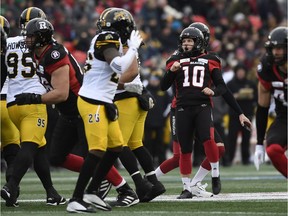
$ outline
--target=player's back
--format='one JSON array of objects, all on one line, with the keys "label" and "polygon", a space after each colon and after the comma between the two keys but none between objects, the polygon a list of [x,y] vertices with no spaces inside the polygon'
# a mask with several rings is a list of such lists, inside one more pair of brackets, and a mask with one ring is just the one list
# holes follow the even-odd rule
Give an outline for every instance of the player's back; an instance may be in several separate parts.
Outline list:
[{"label": "player's back", "polygon": [[8,75],[9,79],[8,86],[7,99],[7,103],[11,103],[15,100],[14,96],[18,94],[25,93],[29,93],[44,94],[46,91],[40,82],[39,78],[36,73],[35,65],[27,48],[26,49],[24,38],[21,36],[12,37],[7,39],[7,50],[5,58],[5,62],[7,66]]}]

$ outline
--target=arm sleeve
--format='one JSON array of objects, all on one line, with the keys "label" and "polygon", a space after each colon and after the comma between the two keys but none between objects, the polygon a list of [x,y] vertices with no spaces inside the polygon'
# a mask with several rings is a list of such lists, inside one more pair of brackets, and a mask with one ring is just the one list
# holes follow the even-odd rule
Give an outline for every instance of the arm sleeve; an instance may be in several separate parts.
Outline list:
[{"label": "arm sleeve", "polygon": [[239,115],[243,114],[243,112],[239,105],[235,99],[232,93],[228,87],[226,85],[227,89],[226,94],[225,92],[222,96],[227,104]]},{"label": "arm sleeve", "polygon": [[256,120],[257,138],[257,144],[263,145],[263,143],[266,131],[268,118],[268,114],[269,108],[263,107],[258,104],[256,114]]},{"label": "arm sleeve", "polygon": [[171,72],[173,71],[168,70],[164,75],[161,80],[160,82],[160,86],[162,91],[165,91],[169,89],[173,83],[173,80],[174,82],[176,76],[176,72]]},{"label": "arm sleeve", "polygon": [[221,71],[220,72],[219,68],[215,68],[212,73],[212,78],[213,82],[216,87],[213,91],[214,91],[214,97],[222,95],[227,91],[227,88],[222,76]]},{"label": "arm sleeve", "polygon": [[110,66],[114,72],[122,74],[123,73],[129,68],[137,54],[137,49],[133,47],[132,48],[130,47],[126,53],[126,54],[120,57],[120,56],[115,57],[112,61],[111,60]]}]

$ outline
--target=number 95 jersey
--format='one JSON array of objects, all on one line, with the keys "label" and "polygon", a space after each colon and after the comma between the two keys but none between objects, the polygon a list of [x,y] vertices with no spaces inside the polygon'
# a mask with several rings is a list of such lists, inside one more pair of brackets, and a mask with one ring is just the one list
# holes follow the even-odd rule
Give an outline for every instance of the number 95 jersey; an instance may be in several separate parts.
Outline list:
[{"label": "number 95 jersey", "polygon": [[5,62],[7,66],[8,83],[7,100],[7,104],[14,102],[15,100],[14,96],[18,94],[24,93],[28,93],[43,94],[47,92],[40,82],[38,75],[36,73],[35,64],[32,59],[31,55],[25,45],[24,38],[21,36],[17,36],[15,37],[11,37],[7,39],[7,50],[5,58]]}]

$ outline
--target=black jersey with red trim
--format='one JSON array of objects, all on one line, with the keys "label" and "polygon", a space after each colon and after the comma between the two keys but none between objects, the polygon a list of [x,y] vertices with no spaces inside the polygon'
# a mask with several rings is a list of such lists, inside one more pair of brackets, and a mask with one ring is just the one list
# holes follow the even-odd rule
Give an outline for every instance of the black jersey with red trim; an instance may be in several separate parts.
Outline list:
[{"label": "black jersey with red trim", "polygon": [[[207,53],[202,54],[196,57],[186,57],[180,52],[176,52],[166,61],[166,69],[167,71],[161,81],[161,87],[163,91],[173,84],[176,89],[177,106],[193,106],[205,104],[212,104],[211,97],[204,94],[202,91],[206,86],[212,89],[212,83],[217,88],[213,89],[215,96],[222,95],[226,90],[226,86],[222,77],[221,70],[221,63],[219,58],[215,55]],[[181,66],[179,70],[175,72],[171,72],[170,69],[175,61],[180,62]]]},{"label": "black jersey with red trim", "polygon": [[282,72],[276,64],[271,63],[267,57],[268,56],[264,56],[261,60],[257,68],[257,74],[259,82],[263,85],[265,89],[269,90],[273,96],[275,101],[275,111],[278,117],[288,118],[287,117],[287,72]]},{"label": "black jersey with red trim", "polygon": [[37,73],[40,78],[41,82],[48,91],[52,90],[54,88],[51,84],[51,74],[57,69],[65,65],[69,65],[69,84],[70,88],[69,91],[69,95],[66,101],[56,104],[56,108],[57,107],[61,114],[66,115],[73,116],[79,114],[77,107],[77,99],[79,90],[82,84],[83,78],[83,74],[80,67],[75,59],[67,49],[63,45],[59,44],[55,41],[47,47],[40,57],[36,57],[34,54],[34,58],[37,66]]}]

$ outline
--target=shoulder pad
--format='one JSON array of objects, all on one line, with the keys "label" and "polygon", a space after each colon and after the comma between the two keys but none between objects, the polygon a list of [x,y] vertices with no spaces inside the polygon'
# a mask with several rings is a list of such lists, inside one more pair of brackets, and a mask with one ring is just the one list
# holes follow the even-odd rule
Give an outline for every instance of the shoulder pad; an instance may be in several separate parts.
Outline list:
[{"label": "shoulder pad", "polygon": [[114,32],[100,32],[98,36],[95,43],[95,47],[98,49],[99,49],[103,46],[109,45],[111,44],[115,44],[117,48],[120,46],[120,40],[119,40],[120,38],[118,34]]},{"label": "shoulder pad", "polygon": [[50,48],[45,56],[45,65],[49,65],[54,64],[61,60],[62,59],[68,54],[63,45],[53,42],[52,47]]},{"label": "shoulder pad", "polygon": [[181,57],[181,53],[178,51],[176,51],[167,59],[166,64],[166,65],[171,62],[179,60]]},{"label": "shoulder pad", "polygon": [[267,58],[265,55],[261,60],[259,64],[257,66],[257,75],[260,77],[265,80],[269,78],[268,77],[272,74],[273,68],[272,69],[272,64],[270,64],[267,62]]},{"label": "shoulder pad", "polygon": [[207,53],[204,57],[210,60],[213,60],[218,62],[221,63],[221,60],[219,56],[215,53],[209,53],[211,52]]}]

